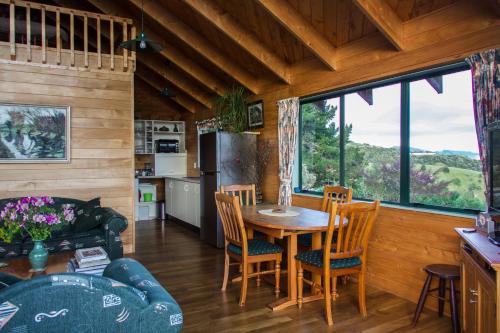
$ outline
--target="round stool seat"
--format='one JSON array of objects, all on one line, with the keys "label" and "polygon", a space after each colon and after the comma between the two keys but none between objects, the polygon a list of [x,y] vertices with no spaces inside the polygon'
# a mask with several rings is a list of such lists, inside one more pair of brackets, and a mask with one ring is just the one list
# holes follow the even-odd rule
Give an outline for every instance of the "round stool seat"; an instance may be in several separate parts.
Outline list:
[{"label": "round stool seat", "polygon": [[433,264],[425,267],[424,270],[429,274],[431,274],[437,277],[448,280],[456,280],[460,279],[460,267],[455,265],[441,264]]}]

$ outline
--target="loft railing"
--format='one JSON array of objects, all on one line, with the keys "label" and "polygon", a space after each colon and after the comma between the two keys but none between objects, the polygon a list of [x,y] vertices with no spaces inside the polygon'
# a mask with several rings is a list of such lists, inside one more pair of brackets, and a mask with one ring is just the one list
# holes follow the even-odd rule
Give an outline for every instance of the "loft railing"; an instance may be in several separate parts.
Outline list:
[{"label": "loft railing", "polygon": [[13,61],[39,62],[43,64],[58,65],[74,67],[93,68],[112,71],[119,70],[128,71],[134,69],[135,59],[135,52],[117,48],[120,42],[136,36],[136,30],[131,19],[42,4],[24,1],[12,0],[0,0],[0,44],[5,48],[0,51],[0,58],[9,58]]}]

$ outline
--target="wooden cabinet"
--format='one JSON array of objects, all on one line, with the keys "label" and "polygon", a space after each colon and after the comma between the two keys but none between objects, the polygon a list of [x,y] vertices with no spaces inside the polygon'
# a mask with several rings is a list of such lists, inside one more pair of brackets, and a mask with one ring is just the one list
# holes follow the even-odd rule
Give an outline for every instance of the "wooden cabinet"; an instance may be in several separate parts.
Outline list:
[{"label": "wooden cabinet", "polygon": [[500,332],[500,326],[499,309],[496,308],[500,297],[500,293],[497,289],[497,284],[500,267],[500,248],[488,242],[487,237],[478,233],[473,235],[464,234],[459,232],[462,237],[461,264],[462,328],[463,332],[472,333],[489,333]]}]

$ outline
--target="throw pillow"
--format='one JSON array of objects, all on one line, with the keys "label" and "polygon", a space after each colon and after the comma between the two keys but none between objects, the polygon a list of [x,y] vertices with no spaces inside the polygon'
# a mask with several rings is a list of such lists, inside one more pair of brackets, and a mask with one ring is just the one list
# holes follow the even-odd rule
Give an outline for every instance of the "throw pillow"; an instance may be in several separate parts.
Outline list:
[{"label": "throw pillow", "polygon": [[101,213],[102,209],[100,205],[100,198],[95,198],[83,204],[78,206],[75,211],[75,220],[71,230],[75,233],[85,232],[90,230],[100,225],[101,223],[102,214]]}]

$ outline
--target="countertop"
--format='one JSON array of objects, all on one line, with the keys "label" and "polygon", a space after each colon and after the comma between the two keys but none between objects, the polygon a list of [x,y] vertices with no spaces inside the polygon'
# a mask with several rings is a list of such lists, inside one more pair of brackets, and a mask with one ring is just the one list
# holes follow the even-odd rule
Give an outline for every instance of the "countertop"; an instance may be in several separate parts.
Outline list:
[{"label": "countertop", "polygon": [[455,230],[465,242],[466,242],[494,269],[497,271],[500,271],[500,247],[493,244],[489,241],[485,233],[478,231],[471,233],[465,233],[463,228],[455,228]]},{"label": "countertop", "polygon": [[200,177],[193,177],[179,176],[173,175],[171,176],[139,176],[136,178],[141,179],[173,179],[175,180],[199,184],[200,182]]}]

